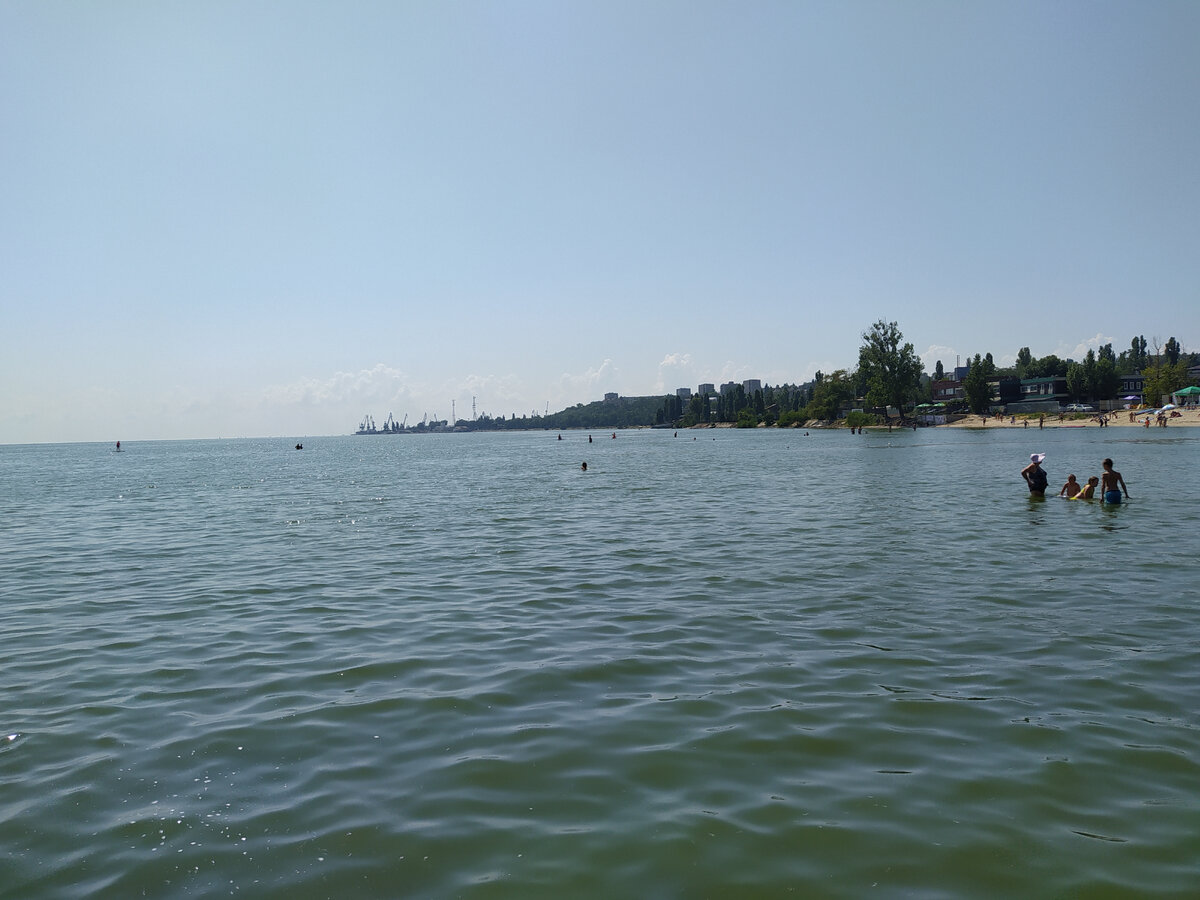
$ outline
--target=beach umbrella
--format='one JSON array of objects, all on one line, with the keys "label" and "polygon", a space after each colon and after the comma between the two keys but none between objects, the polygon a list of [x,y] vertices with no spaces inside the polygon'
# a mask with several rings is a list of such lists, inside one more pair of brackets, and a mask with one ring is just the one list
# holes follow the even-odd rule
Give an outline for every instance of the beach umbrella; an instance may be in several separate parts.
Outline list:
[{"label": "beach umbrella", "polygon": [[1168,403],[1161,408],[1161,411],[1165,411],[1177,408],[1176,407],[1175,404]]}]

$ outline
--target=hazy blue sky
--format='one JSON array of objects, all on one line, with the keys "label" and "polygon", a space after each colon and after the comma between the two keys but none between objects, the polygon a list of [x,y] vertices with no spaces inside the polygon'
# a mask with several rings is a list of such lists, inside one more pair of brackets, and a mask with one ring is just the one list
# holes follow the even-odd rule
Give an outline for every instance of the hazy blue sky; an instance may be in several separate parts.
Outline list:
[{"label": "hazy blue sky", "polygon": [[606,390],[638,395],[752,376],[776,384],[855,364],[862,333],[877,319],[896,320],[928,365],[986,351],[1008,362],[1020,347],[1071,357],[1110,339],[1120,351],[1136,333],[1197,347],[1200,282],[1200,2],[654,2],[104,2],[0,1],[0,442],[348,433],[364,416],[468,416],[473,395],[479,412],[508,415],[598,400]]}]

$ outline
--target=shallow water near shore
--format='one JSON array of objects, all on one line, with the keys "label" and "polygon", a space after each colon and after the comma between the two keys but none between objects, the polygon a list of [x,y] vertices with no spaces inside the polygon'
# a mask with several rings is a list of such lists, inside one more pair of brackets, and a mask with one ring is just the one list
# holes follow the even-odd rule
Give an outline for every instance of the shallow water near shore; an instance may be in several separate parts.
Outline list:
[{"label": "shallow water near shore", "polygon": [[[1200,878],[1200,696],[1197,686],[1200,430],[1068,429],[1040,432],[926,429],[915,432],[665,431],[539,433],[353,437],[257,440],[69,445],[0,446],[0,896],[511,897],[1192,897]],[[1122,506],[1029,497],[1019,473],[1033,451],[1046,452],[1052,493],[1074,472],[1082,483],[1110,455],[1134,498]]]}]

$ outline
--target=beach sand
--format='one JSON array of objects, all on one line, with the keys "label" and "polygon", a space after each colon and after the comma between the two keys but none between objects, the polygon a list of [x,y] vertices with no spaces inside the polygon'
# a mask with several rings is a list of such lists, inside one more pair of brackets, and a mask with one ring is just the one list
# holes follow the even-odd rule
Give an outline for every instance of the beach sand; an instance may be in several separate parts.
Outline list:
[{"label": "beach sand", "polygon": [[[993,417],[984,422],[979,415],[970,415],[947,426],[939,427],[987,429],[1000,428],[1030,430],[1038,430],[1038,416],[1023,417],[1018,414],[1015,424],[1010,424],[1010,416],[1000,419]],[[1046,415],[1044,428],[1080,427],[1097,428],[1101,427],[1096,419],[1090,416],[1078,416],[1074,419],[1069,413],[1061,422],[1057,415]],[[1144,428],[1145,413],[1144,412],[1133,422],[1129,422],[1129,410],[1118,410],[1110,415],[1107,427]],[[1167,428],[1183,426],[1200,426],[1200,410],[1194,409],[1180,410],[1180,417],[1169,418]],[[1151,415],[1150,428],[1158,428],[1155,417]],[[1027,429],[1024,424],[1025,420],[1029,423]]]}]

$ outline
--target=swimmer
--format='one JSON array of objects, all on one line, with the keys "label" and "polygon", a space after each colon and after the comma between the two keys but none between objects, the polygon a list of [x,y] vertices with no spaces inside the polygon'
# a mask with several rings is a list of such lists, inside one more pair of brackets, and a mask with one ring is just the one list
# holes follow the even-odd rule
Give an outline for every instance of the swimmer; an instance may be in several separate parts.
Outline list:
[{"label": "swimmer", "polygon": [[1026,481],[1031,495],[1035,496],[1044,497],[1048,482],[1048,475],[1041,467],[1041,463],[1046,459],[1046,454],[1033,453],[1030,458],[1032,462],[1022,470],[1021,475]]},{"label": "swimmer", "polygon": [[1122,491],[1124,491],[1124,498],[1129,499],[1128,491],[1121,474],[1113,469],[1113,462],[1109,457],[1103,460],[1103,472],[1101,478],[1101,486],[1104,502],[1112,504],[1119,504],[1122,500]]},{"label": "swimmer", "polygon": [[1096,476],[1091,476],[1079,492],[1071,499],[1082,500],[1087,500],[1094,499],[1094,492],[1099,483],[1100,479]]},{"label": "swimmer", "polygon": [[585,460],[581,465],[581,471],[585,472],[588,470],[588,466]]},{"label": "swimmer", "polygon": [[1075,474],[1069,474],[1067,481],[1060,490],[1059,496],[1066,496],[1067,499],[1072,499],[1081,491],[1081,487],[1078,483]]}]

